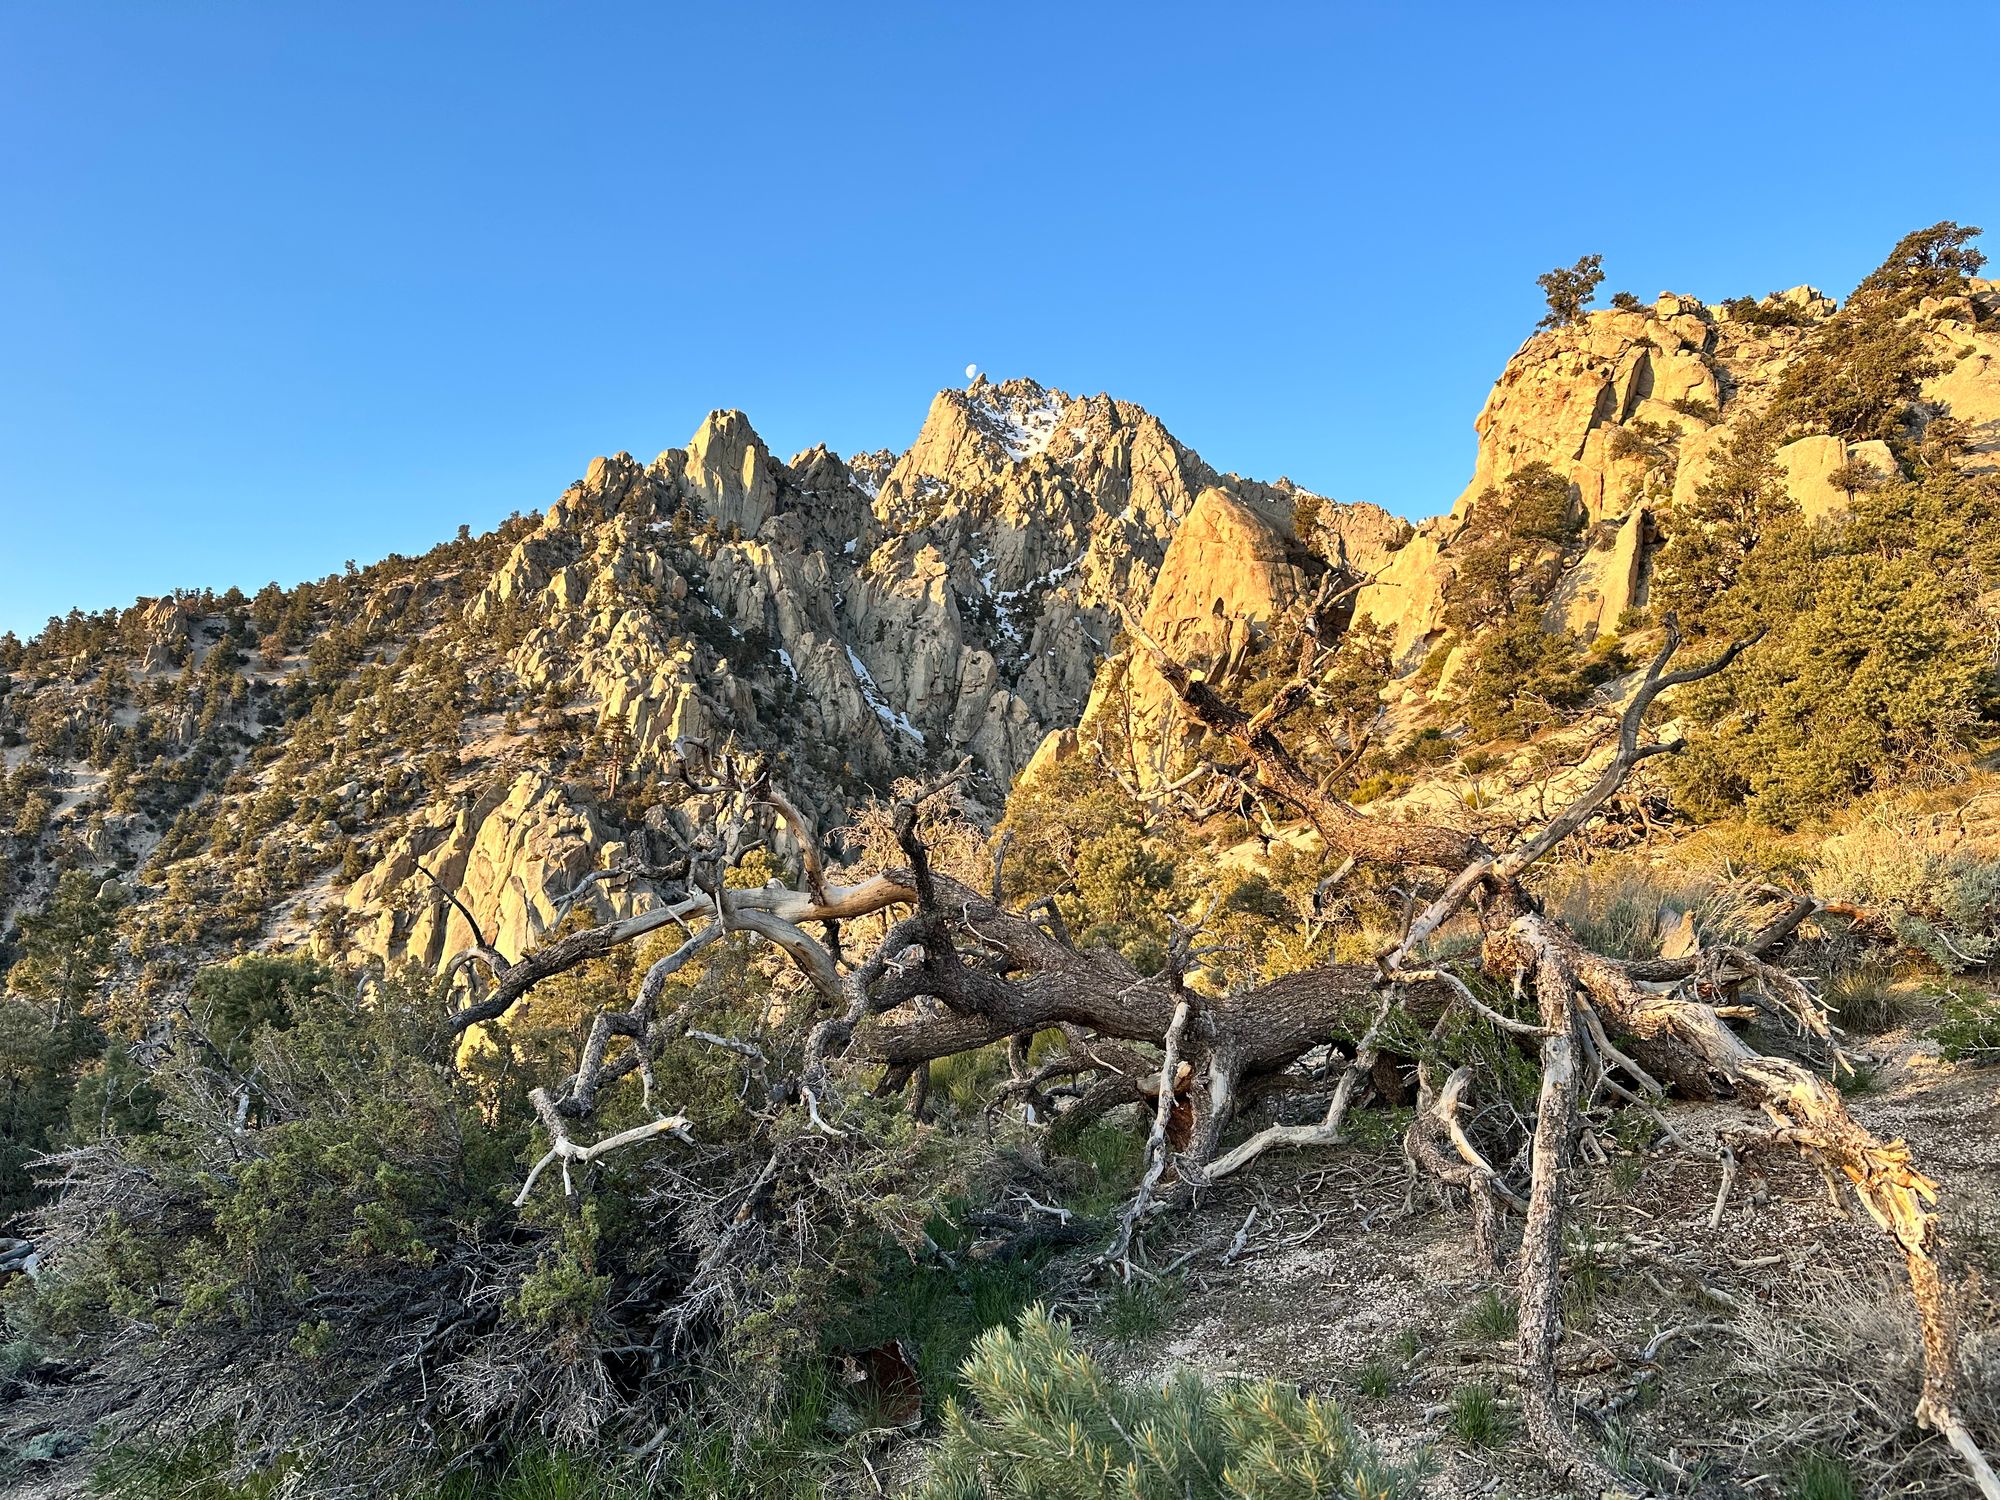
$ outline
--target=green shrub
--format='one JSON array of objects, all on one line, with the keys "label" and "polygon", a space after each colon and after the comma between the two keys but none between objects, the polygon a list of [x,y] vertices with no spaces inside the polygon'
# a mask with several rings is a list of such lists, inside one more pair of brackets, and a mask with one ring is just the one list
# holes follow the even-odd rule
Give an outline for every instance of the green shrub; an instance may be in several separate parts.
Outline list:
[{"label": "green shrub", "polygon": [[1610,441],[1608,453],[1611,459],[1642,458],[1671,467],[1679,434],[1679,429],[1642,419],[1636,419],[1616,429]]},{"label": "green shrub", "polygon": [[[689,1040],[664,1046],[659,1067],[704,1122],[699,1156],[673,1145],[624,1151],[576,1174],[576,1203],[564,1203],[555,1172],[518,1211],[511,1201],[538,1149],[525,1089],[568,1065],[559,1038],[578,1045],[564,1005],[597,983],[586,965],[550,988],[546,1035],[532,1011],[459,1060],[440,1037],[430,994],[387,983],[358,996],[346,982],[309,988],[307,1004],[224,1006],[226,1050],[186,1027],[152,1079],[163,1100],[152,1132],[108,1137],[71,1169],[77,1184],[43,1213],[49,1271],[7,1311],[11,1325],[56,1351],[81,1353],[138,1394],[109,1438],[148,1437],[162,1463],[177,1462],[175,1432],[203,1431],[222,1447],[217,1459],[193,1452],[194,1473],[238,1480],[268,1453],[286,1455],[289,1493],[397,1493],[471,1453],[517,1454],[541,1443],[569,1449],[580,1472],[612,1462],[633,1430],[687,1432],[660,1461],[697,1463],[717,1445],[740,1456],[789,1420],[803,1382],[823,1365],[827,1325],[881,1264],[907,1263],[935,1204],[958,1183],[958,1138],[919,1126],[891,1101],[848,1100],[853,1133],[819,1149],[812,1173],[775,1185],[770,1222],[734,1231],[711,1210],[767,1148],[740,1102],[740,1060]],[[731,1232],[746,1252],[742,1265],[705,1285],[714,1310],[652,1367],[631,1359],[689,1297],[692,1248]],[[597,1128],[612,1132],[643,1119],[635,1081],[602,1099]],[[732,1002],[731,949],[721,944],[693,990],[718,982],[710,1020]],[[1001,1317],[1030,1295],[1020,1284],[993,1304]]]},{"label": "green shrub", "polygon": [[1963,848],[1954,829],[1917,816],[1899,816],[1891,809],[1881,809],[1821,843],[1813,887],[1823,898],[1847,901],[1887,917],[1899,940],[1920,951],[1945,972],[1960,972],[1984,963],[2000,951],[2000,861]]},{"label": "green shrub", "polygon": [[2000,483],[1946,466],[1854,495],[1849,511],[1813,527],[1803,526],[1768,461],[1769,447],[1743,434],[1690,504],[1667,518],[1670,537],[1661,555],[1653,600],[1702,634],[1763,637],[1729,671],[1680,691],[1674,706],[1690,726],[1688,750],[1666,769],[1678,806],[1701,820],[1741,815],[1783,828],[1798,827],[1868,791],[1904,783],[1939,784],[1961,774],[1967,752],[1992,732],[1990,647],[1978,601],[2000,568]]},{"label": "green shrub", "polygon": [[1544,292],[1549,311],[1538,323],[1538,328],[1561,328],[1582,320],[1585,308],[1604,278],[1599,254],[1582,255],[1571,267],[1557,267],[1537,277],[1537,283]]},{"label": "green shrub", "polygon": [[1509,475],[1502,485],[1485,490],[1472,504],[1463,530],[1450,545],[1459,562],[1446,592],[1444,618],[1461,638],[1525,605],[1544,603],[1561,575],[1564,553],[1576,541],[1583,521],[1569,481],[1545,462],[1536,461]]},{"label": "green shrub", "polygon": [[921,1493],[928,1500],[1000,1500],[1004,1497],[1073,1497],[1085,1500],[1304,1500],[1345,1497],[1387,1500],[1414,1493],[1416,1474],[1384,1465],[1334,1404],[1271,1381],[1209,1382],[1187,1371],[1160,1387],[1128,1388],[1110,1381],[1092,1357],[1075,1347],[1068,1326],[1036,1307],[1023,1315],[1017,1332],[998,1328],[981,1337],[964,1369],[970,1400],[947,1407],[942,1445]]},{"label": "green shrub", "polygon": [[1985,1065],[2000,1063],[2000,998],[1967,986],[1955,986],[1944,992],[1942,1019],[1929,1033],[1948,1060]]},{"label": "green shrub", "polygon": [[1049,775],[1024,783],[1010,799],[1000,832],[1013,837],[1004,873],[1010,898],[1018,900],[1055,891],[1065,919],[1084,945],[1100,943],[1117,949],[1144,972],[1154,972],[1163,960],[1175,885],[1175,862],[1152,834],[1144,809],[1133,802],[1099,763],[1080,757],[1059,763]]},{"label": "green shrub", "polygon": [[1419,686],[1430,687],[1439,682],[1452,651],[1458,643],[1457,637],[1448,634],[1428,651],[1413,675],[1413,682]]},{"label": "green shrub", "polygon": [[974,1259],[961,1253],[976,1238],[947,1215],[939,1215],[926,1227],[948,1257],[913,1262],[899,1255],[887,1257],[877,1273],[843,1290],[842,1309],[833,1319],[825,1342],[835,1350],[874,1349],[896,1340],[913,1352],[927,1415],[937,1415],[944,1401],[960,1391],[960,1369],[980,1334],[1011,1322],[1036,1300],[1047,1250],[1009,1258]]},{"label": "green shrub", "polygon": [[[19,956],[0,984],[0,1219],[31,1205],[36,1197],[28,1163],[59,1144],[61,1128],[71,1110],[77,1080],[100,1054],[104,1043],[91,1004],[111,961],[115,904],[98,894],[99,881],[82,870],[64,872],[43,908],[22,915],[16,945]],[[4,882],[4,860],[0,860],[0,882]]]},{"label": "green shrub", "polygon": [[[1661,518],[1668,535],[1655,571],[1651,602],[1700,634],[1763,637],[1733,670],[1684,691],[1675,705],[1695,731],[1668,776],[1681,809],[1701,819],[1734,816],[1745,807],[1760,821],[1794,828],[1867,791],[1903,782],[1949,780],[1994,722],[1990,647],[1979,602],[2000,564],[2000,486],[1951,462],[1951,441],[1912,438],[1913,406],[1931,361],[1924,322],[1906,316],[1923,296],[1959,286],[1980,257],[1965,244],[1974,232],[1946,222],[1905,238],[1838,315],[1813,331],[1804,354],[1785,369],[1768,408],[1713,452],[1708,480]],[[1808,432],[1888,441],[1903,471],[1850,493],[1845,513],[1804,526],[1773,457],[1780,445]]]},{"label": "green shrub", "polygon": [[1587,701],[1596,687],[1622,672],[1625,665],[1618,651],[1586,652],[1572,633],[1546,629],[1539,599],[1523,599],[1504,623],[1481,637],[1471,664],[1458,686],[1460,704],[1472,734],[1479,739],[1527,735],[1556,723]]},{"label": "green shrub", "polygon": [[1929,353],[1923,325],[1904,320],[1897,309],[1883,301],[1856,299],[1814,333],[1804,354],[1782,371],[1769,412],[1785,436],[1825,432],[1852,441],[1879,439],[1901,444],[1911,407],[1925,379],[1949,367]]},{"label": "green shrub", "polygon": [[323,999],[336,978],[330,970],[309,958],[251,953],[228,963],[206,967],[195,978],[189,999],[192,1018],[207,1040],[233,1062],[242,1060],[252,1039],[265,1027],[281,1029],[290,1025],[294,1013]]},{"label": "green shrub", "polygon": [[1721,306],[1729,312],[1731,322],[1756,327],[1809,326],[1813,320],[1801,309],[1776,300],[1775,292],[1770,300],[1760,300],[1746,296],[1724,299]]},{"label": "green shrub", "polygon": [[1387,795],[1401,784],[1398,778],[1386,772],[1377,772],[1360,780],[1350,791],[1348,800],[1355,805],[1364,805]]}]

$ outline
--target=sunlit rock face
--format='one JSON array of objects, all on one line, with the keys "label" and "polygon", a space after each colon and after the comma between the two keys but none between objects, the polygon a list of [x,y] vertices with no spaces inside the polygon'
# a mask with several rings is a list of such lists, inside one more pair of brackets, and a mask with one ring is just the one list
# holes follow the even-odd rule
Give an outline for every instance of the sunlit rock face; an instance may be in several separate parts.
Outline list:
[{"label": "sunlit rock face", "polygon": [[[778,462],[739,412],[711,413],[685,450],[670,450],[643,468],[627,454],[599,460],[514,550],[468,610],[482,620],[518,598],[538,620],[511,658],[514,671],[535,691],[570,683],[626,725],[641,760],[663,756],[680,735],[773,727],[768,700],[784,699],[784,728],[839,745],[858,773],[875,779],[963,753],[1003,789],[1050,729],[1076,722],[1117,625],[1117,604],[1147,605],[1173,538],[1193,519],[1207,558],[1181,569],[1176,587],[1196,588],[1198,573],[1263,568],[1255,554],[1288,546],[1296,490],[1217,474],[1144,410],[1103,396],[1076,399],[1028,380],[990,382],[938,394],[914,443],[899,456],[859,455],[846,463],[821,447]],[[1374,507],[1324,505],[1365,561],[1383,561],[1407,528]],[[755,646],[716,671],[679,643],[690,613]],[[676,510],[701,519],[682,559],[665,536]]]},{"label": "sunlit rock face", "polygon": [[[1839,307],[1813,287],[1801,286],[1767,296],[1756,308],[1715,306],[1669,291],[1652,302],[1591,312],[1569,326],[1537,332],[1508,360],[1474,421],[1478,442],[1472,476],[1455,501],[1412,529],[1367,505],[1329,507],[1306,568],[1343,558],[1363,580],[1352,613],[1386,630],[1396,671],[1384,700],[1405,721],[1447,698],[1475,649],[1447,629],[1447,605],[1467,547],[1479,530],[1478,502],[1531,465],[1544,465],[1568,485],[1576,535],[1543,611],[1544,626],[1589,641],[1610,634],[1646,603],[1654,560],[1674,510],[1691,504],[1729,446],[1764,411],[1778,382]],[[1304,582],[1291,518],[1302,492],[1231,478],[1190,508],[1148,590],[1131,574],[1123,581],[1150,630],[1186,661],[1227,663],[1296,601]],[[1917,423],[1948,416],[1963,426],[1973,470],[2000,467],[2000,283],[1974,279],[1965,298],[1928,298],[1909,313],[1938,369],[1923,381]],[[1773,462],[1803,526],[1829,520],[1851,504],[1857,486],[1887,481],[1902,472],[1888,443],[1809,434],[1778,446]],[[1057,727],[1036,750],[1035,773],[1099,743],[1112,720],[1154,730],[1168,709],[1165,686],[1144,654],[1127,652],[1104,662],[1078,728]],[[981,428],[946,393],[932,413],[941,436],[925,460],[942,472],[980,448]],[[1055,447],[1066,418],[1050,424],[1035,387],[1010,391],[1007,447]],[[1441,671],[1418,672],[1436,653]]]},{"label": "sunlit rock face", "polygon": [[[601,458],[534,524],[525,526],[461,608],[465,626],[494,640],[504,678],[527,705],[550,705],[616,742],[630,778],[666,776],[683,742],[735,740],[776,755],[809,808],[829,824],[898,777],[970,759],[975,802],[992,813],[1044,740],[1079,723],[1126,606],[1146,613],[1179,647],[1200,648],[1230,619],[1275,620],[1325,569],[1313,546],[1368,572],[1389,565],[1410,528],[1383,511],[1216,472],[1141,408],[1103,396],[1076,398],[1028,380],[981,380],[937,395],[909,448],[841,458],[822,446],[779,461],[740,412],[711,412],[687,444],[644,464],[624,453]],[[431,967],[464,943],[471,928],[441,893],[457,895],[504,954],[539,941],[567,884],[648,835],[616,828],[571,783],[525,766],[512,780],[466,774],[461,795],[406,818],[343,897],[354,947]],[[642,886],[593,889],[588,900],[596,915],[629,914],[653,898]],[[1146,712],[1164,711],[1163,683],[1152,679]],[[1302,506],[1311,514],[1312,547],[1296,535]]]},{"label": "sunlit rock face", "polygon": [[[1644,608],[1659,543],[1835,307],[1804,286],[1775,295],[1754,315],[1672,293],[1535,334],[1508,361],[1473,423],[1479,440],[1470,481],[1415,527],[1383,510],[1216,470],[1135,404],[985,377],[936,395],[908,447],[841,456],[820,445],[781,461],[740,411],[709,412],[685,444],[645,462],[623,453],[597,458],[543,515],[515,520],[446,561],[396,558],[355,575],[337,607],[317,602],[295,640],[249,643],[251,696],[220,701],[199,671],[229,615],[214,598],[142,600],[122,616],[108,653],[16,699],[43,738],[84,746],[97,713],[140,715],[109,689],[118,673],[133,679],[162,755],[213,765],[192,835],[207,900],[256,910],[259,938],[430,966],[464,943],[472,924],[509,955],[541,941],[578,876],[628,853],[658,858],[668,846],[641,818],[689,743],[735,742],[763,753],[826,828],[898,780],[970,759],[974,812],[994,816],[1022,771],[1093,751],[1106,727],[1148,735],[1175,711],[1145,654],[1117,649],[1126,609],[1185,661],[1224,667],[1274,636],[1332,568],[1358,581],[1352,616],[1384,627],[1395,665],[1384,712],[1404,726],[1437,711],[1476,652],[1446,629],[1447,606],[1485,495],[1534,463],[1566,483],[1576,531],[1541,619],[1588,642]],[[1920,416],[1961,423],[1975,469],[2000,466],[2000,285],[1975,280],[1968,294],[1911,310],[1938,371],[1924,381]],[[56,758],[47,837],[130,879],[136,909],[162,900],[165,876],[143,865],[175,818],[85,805],[104,772],[75,751]],[[1889,446],[1805,433],[1779,446],[1774,461],[1805,525],[1839,514],[1859,484],[1897,472]],[[455,717],[417,737],[394,732],[424,683],[457,683]],[[637,882],[594,887],[583,903],[598,917],[638,911],[655,896]],[[274,711],[277,697],[329,671],[310,727]],[[47,861],[27,863],[10,911],[45,896]],[[278,756],[307,727],[326,766]],[[260,851],[254,903],[241,864]]]}]

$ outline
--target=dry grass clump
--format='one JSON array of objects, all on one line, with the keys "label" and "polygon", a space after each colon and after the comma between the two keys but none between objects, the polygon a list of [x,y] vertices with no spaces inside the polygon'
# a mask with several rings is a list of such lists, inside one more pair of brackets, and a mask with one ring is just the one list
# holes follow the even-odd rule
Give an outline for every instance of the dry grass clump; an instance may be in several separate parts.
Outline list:
[{"label": "dry grass clump", "polygon": [[1680,925],[1690,917],[1702,942],[1740,943],[1768,922],[1775,908],[1774,898],[1763,887],[1766,871],[1747,874],[1704,844],[1691,842],[1674,850],[1670,861],[1626,853],[1557,867],[1550,871],[1540,890],[1549,909],[1595,951],[1626,959],[1657,957]]},{"label": "dry grass clump", "polygon": [[1893,966],[1876,961],[1866,961],[1837,973],[1826,983],[1821,997],[1830,1015],[1849,1035],[1878,1035],[1903,1024],[1926,1007],[1922,988],[1899,982]]},{"label": "dry grass clump", "polygon": [[[1735,1372],[1748,1396],[1743,1414],[1730,1424],[1744,1451],[1795,1477],[1823,1459],[1838,1459],[1862,1494],[1953,1494],[1963,1488],[1963,1476],[1947,1446],[1916,1431],[1910,1418],[1922,1384],[1922,1353],[1904,1292],[1884,1278],[1853,1271],[1815,1276],[1797,1300],[1781,1305],[1752,1305],[1736,1325],[1738,1357]],[[1989,1330],[1972,1331],[1992,1318],[1967,1307],[1959,1397],[1962,1414],[1978,1440],[1989,1449],[2000,1435],[2000,1340]]]},{"label": "dry grass clump", "polygon": [[1549,909],[1574,931],[1587,948],[1619,958],[1643,958],[1657,955],[1662,942],[1688,911],[1700,907],[1713,893],[1713,883],[1675,867],[1664,867],[1633,856],[1618,856],[1585,863],[1574,863],[1552,869],[1543,895]]},{"label": "dry grass clump", "polygon": [[1824,898],[1847,901],[1885,916],[1898,937],[1949,973],[1988,963],[2000,949],[1993,932],[2000,915],[2000,856],[1975,846],[1958,819],[1948,814],[1903,817],[1887,806],[1865,816],[1821,843],[1812,887]]}]

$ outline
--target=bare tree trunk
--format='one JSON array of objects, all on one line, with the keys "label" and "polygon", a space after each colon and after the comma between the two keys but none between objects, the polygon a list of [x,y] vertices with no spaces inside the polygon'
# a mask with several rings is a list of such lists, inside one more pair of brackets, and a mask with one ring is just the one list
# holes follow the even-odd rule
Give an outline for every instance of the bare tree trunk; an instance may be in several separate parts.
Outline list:
[{"label": "bare tree trunk", "polygon": [[1517,1355],[1523,1416],[1530,1435],[1556,1480],[1593,1493],[1618,1484],[1615,1476],[1579,1440],[1563,1408],[1556,1375],[1556,1352],[1562,1333],[1561,1255],[1567,1194],[1564,1178],[1571,1162],[1578,1125],[1579,1067],[1574,978],[1556,950],[1518,954],[1519,960],[1533,963],[1534,985],[1545,1035],[1541,1051],[1541,1080],[1532,1155],[1531,1186],[1520,1257]]}]

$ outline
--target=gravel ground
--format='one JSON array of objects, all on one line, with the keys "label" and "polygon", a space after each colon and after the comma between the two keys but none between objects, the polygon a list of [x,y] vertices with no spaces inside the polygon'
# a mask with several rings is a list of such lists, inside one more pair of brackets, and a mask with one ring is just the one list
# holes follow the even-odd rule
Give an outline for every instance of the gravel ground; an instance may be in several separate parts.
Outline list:
[{"label": "gravel ground", "polygon": [[[1921,1359],[1899,1255],[1866,1216],[1836,1208],[1818,1168],[1786,1150],[1748,1153],[1718,1228],[1708,1223],[1722,1175],[1713,1154],[1718,1131],[1756,1130],[1760,1117],[1734,1104],[1677,1104],[1666,1115],[1685,1147],[1665,1138],[1626,1155],[1607,1139],[1608,1162],[1577,1167],[1569,1238],[1564,1381],[1610,1449],[1655,1493],[1777,1497],[1794,1454],[1810,1447],[1838,1453],[1869,1495],[1955,1496],[1967,1488],[1950,1451],[1912,1426]],[[1157,1379],[1176,1366],[1279,1379],[1337,1398],[1387,1454],[1430,1453],[1429,1494],[1540,1497],[1554,1492],[1520,1440],[1482,1449],[1456,1439],[1448,1425],[1453,1391],[1486,1382],[1509,1404],[1511,1342],[1469,1332],[1467,1310],[1485,1292],[1510,1286],[1473,1263],[1467,1214],[1420,1191],[1407,1210],[1408,1179],[1395,1145],[1378,1148],[1271,1159],[1223,1186],[1171,1228],[1155,1255],[1162,1263],[1193,1250],[1159,1332],[1129,1345],[1101,1343],[1106,1358],[1131,1378]],[[1961,1318],[1968,1368],[1960,1399],[1992,1452],[2000,1451],[2000,1355],[1991,1285],[2000,1275],[2000,1071],[1951,1068],[1923,1043],[1892,1035],[1869,1044],[1885,1058],[1872,1089],[1849,1099],[1854,1114],[1878,1134],[1908,1138],[1921,1168],[1939,1181],[1950,1254],[1967,1296]],[[1356,1378],[1373,1361],[1391,1368],[1390,1394],[1366,1395]],[[1254,1208],[1245,1252],[1225,1266],[1222,1258]]]}]

